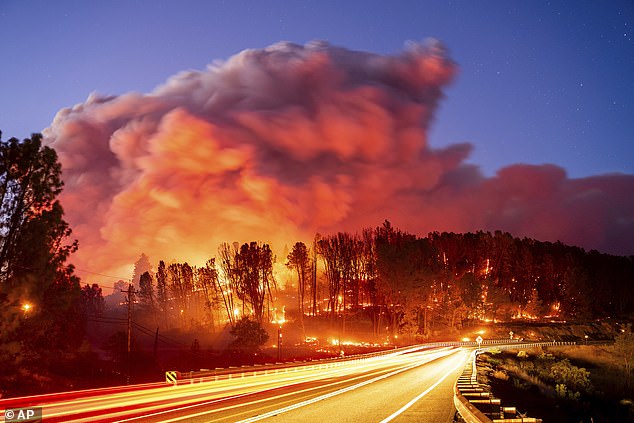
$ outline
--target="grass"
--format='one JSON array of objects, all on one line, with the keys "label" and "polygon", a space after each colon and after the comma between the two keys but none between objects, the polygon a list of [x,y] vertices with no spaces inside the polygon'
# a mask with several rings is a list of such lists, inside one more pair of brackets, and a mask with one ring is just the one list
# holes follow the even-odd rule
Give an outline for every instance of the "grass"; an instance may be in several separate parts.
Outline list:
[{"label": "grass", "polygon": [[602,392],[606,397],[619,398],[623,400],[630,400],[634,399],[634,387],[631,380],[629,380],[624,369],[624,362],[622,357],[615,353],[614,346],[580,346],[562,349],[561,354],[568,358],[573,362],[587,367],[591,374],[590,378],[598,391]]},{"label": "grass", "polygon": [[634,411],[632,407],[632,391],[625,375],[622,361],[612,346],[580,346],[547,350],[509,351],[492,355],[482,354],[479,363],[479,372],[490,385],[494,394],[501,399],[503,404],[516,406],[520,411],[528,411],[528,416],[541,418],[545,421],[570,422],[634,422]]}]

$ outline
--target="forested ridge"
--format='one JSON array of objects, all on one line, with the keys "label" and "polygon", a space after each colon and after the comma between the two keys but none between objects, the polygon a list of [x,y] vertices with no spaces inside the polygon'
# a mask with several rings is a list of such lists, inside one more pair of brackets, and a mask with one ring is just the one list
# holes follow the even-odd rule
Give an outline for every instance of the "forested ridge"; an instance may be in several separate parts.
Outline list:
[{"label": "forested ridge", "polygon": [[634,277],[634,263],[631,257],[613,256],[562,244],[515,237],[508,233],[498,232],[455,233],[437,232],[421,237],[401,231],[386,221],[381,226],[356,233],[341,232],[333,235],[317,236],[310,246],[300,241],[294,244],[284,261],[293,276],[285,287],[274,276],[274,258],[269,245],[253,242],[241,245],[224,243],[219,249],[219,258],[212,258],[201,268],[184,263],[159,264],[156,274],[145,272],[142,277],[141,303],[145,310],[163,319],[168,326],[208,325],[212,329],[234,322],[237,316],[249,315],[259,322],[276,321],[281,297],[295,297],[295,303],[287,307],[298,320],[317,318],[344,325],[347,318],[372,320],[374,333],[405,334],[428,337],[432,331],[458,330],[466,320],[507,321],[514,319],[539,320],[584,320],[610,316],[626,316],[632,312],[633,300],[630,285]]},{"label": "forested ridge", "polygon": [[[223,243],[202,267],[159,258],[156,268],[143,253],[135,266],[131,281],[118,281],[108,298],[111,316],[132,301],[135,321],[165,331],[218,333],[248,319],[262,327],[292,319],[303,330],[305,321],[324,323],[343,332],[349,323],[364,321],[377,340],[405,335],[419,341],[456,333],[466,323],[476,321],[499,322],[521,319],[546,321],[585,320],[606,317],[629,317],[633,311],[634,258],[610,255],[563,244],[516,237],[505,232],[447,233],[435,232],[423,237],[397,229],[387,220],[378,226],[353,233],[317,234],[312,241],[291,243],[291,248],[259,242]],[[82,283],[69,262],[77,248],[58,197],[63,187],[61,168],[54,150],[43,145],[40,134],[21,141],[14,138],[0,143],[0,195],[2,199],[0,225],[0,373],[3,391],[35,392],[60,386],[61,369],[82,368],[79,363],[97,363],[98,350],[112,348],[121,357],[121,333],[115,333],[99,345],[87,346],[85,335],[89,321],[102,321],[109,308],[99,282]],[[286,253],[276,257],[274,252],[283,247]]]}]

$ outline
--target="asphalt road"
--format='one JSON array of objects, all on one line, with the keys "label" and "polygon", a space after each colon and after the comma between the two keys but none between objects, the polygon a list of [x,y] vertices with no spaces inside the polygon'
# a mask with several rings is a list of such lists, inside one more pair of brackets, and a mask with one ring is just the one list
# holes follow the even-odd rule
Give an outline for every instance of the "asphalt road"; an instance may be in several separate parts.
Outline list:
[{"label": "asphalt road", "polygon": [[245,422],[361,422],[451,422],[455,411],[453,403],[453,385],[462,371],[468,356],[468,350],[456,348],[414,349],[384,355],[356,360],[305,365],[274,370],[261,370],[235,374],[208,381],[193,381],[173,386],[163,384],[143,385],[122,391],[102,390],[83,395],[74,395],[63,397],[44,397],[40,403],[32,402],[43,407],[44,422]]}]

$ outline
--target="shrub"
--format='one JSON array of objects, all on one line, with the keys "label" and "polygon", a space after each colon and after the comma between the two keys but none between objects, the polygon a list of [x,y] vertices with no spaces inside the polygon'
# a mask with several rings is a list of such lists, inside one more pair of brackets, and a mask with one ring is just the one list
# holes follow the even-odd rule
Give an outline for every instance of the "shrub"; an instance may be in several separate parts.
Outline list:
[{"label": "shrub", "polygon": [[250,320],[248,317],[244,317],[238,321],[230,331],[230,334],[236,338],[228,345],[229,350],[236,354],[250,355],[251,356],[259,352],[261,346],[266,343],[269,337],[265,329],[256,321]]},{"label": "shrub", "polygon": [[555,389],[557,397],[561,398],[565,398],[567,395],[567,388],[565,384],[556,384]]},{"label": "shrub", "polygon": [[571,389],[570,390],[579,392],[580,391],[589,392],[591,388],[590,376],[590,372],[584,368],[580,368],[571,364],[568,359],[564,359],[552,365],[550,371],[550,375],[553,381],[558,384],[564,384]]},{"label": "shrub", "polygon": [[489,357],[487,361],[493,366],[496,367],[502,364],[502,360],[495,358],[493,358]]},{"label": "shrub", "polygon": [[493,377],[497,379],[507,381],[509,378],[508,374],[504,371],[500,370],[496,370],[492,373],[492,377]]},{"label": "shrub", "polygon": [[573,392],[567,389],[567,386],[564,384],[557,384],[555,387],[556,395],[560,398],[567,399],[575,401],[579,400],[580,396],[580,392]]},{"label": "shrub", "polygon": [[535,370],[535,366],[533,362],[528,360],[526,361],[522,361],[519,363],[519,367],[523,370],[530,374],[534,375],[536,373]]}]

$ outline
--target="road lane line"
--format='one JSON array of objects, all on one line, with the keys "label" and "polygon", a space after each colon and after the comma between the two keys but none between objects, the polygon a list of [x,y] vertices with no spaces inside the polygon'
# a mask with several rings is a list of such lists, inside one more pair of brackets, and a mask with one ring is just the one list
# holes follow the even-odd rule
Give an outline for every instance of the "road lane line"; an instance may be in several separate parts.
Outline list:
[{"label": "road lane line", "polygon": [[448,377],[460,368],[464,367],[464,363],[461,362],[443,376],[436,382],[431,386],[423,392],[406,404],[400,409],[379,423],[387,423],[399,416],[401,414],[426,395],[434,389]]},{"label": "road lane line", "polygon": [[[165,386],[158,388],[160,396],[154,398],[153,402],[174,399],[174,395],[178,393],[178,397],[187,402],[192,394],[201,398],[205,396],[196,393],[207,384],[211,388],[205,388],[207,393],[220,394],[230,389],[234,390],[244,384],[237,378],[224,380],[222,385],[218,387],[218,382],[206,382],[202,384],[186,384],[170,387]],[[63,421],[85,421],[87,420],[74,417],[77,413],[93,412],[98,410],[100,406],[92,405],[78,409],[75,407],[85,401],[93,402],[98,401],[103,402],[104,398],[96,397],[90,399],[74,401],[66,403],[55,403],[47,406],[55,409],[73,406],[74,410],[71,415],[70,409],[48,413],[49,418],[59,418]],[[118,404],[125,400],[128,405],[137,405],[140,410],[152,410],[153,406],[147,407],[147,393],[140,393],[129,392],[107,399],[109,403]],[[294,381],[294,383],[300,383],[310,377],[309,372],[301,372],[306,374],[301,375],[296,371],[297,376],[285,377],[285,381]],[[281,379],[276,380],[265,380],[255,381],[249,385],[250,388],[282,382]],[[339,368],[323,372],[319,375],[324,378],[340,374]],[[122,415],[118,413],[99,416],[101,417],[116,418],[122,419]],[[362,368],[370,367],[372,363],[369,360],[364,363],[353,367]],[[120,420],[125,421],[142,420],[144,416]],[[239,385],[229,386],[223,386],[227,383],[234,383],[239,380]],[[188,403],[183,401],[174,403],[179,407]],[[134,396],[138,398],[131,402],[125,397]],[[215,397],[209,401],[213,403],[223,397]],[[258,391],[249,391],[238,396],[250,394]],[[274,377],[270,373],[267,378]]]},{"label": "road lane line", "polygon": [[[298,393],[302,393],[320,389],[324,387],[338,385],[346,381],[340,381],[334,383],[318,386],[271,397],[216,409],[210,411],[206,411],[161,421],[164,423],[175,422],[189,419],[193,417],[198,417],[208,414],[215,413],[258,403],[268,402],[275,398],[281,398],[294,395]],[[122,420],[116,420],[116,423],[131,422],[167,414],[177,411],[182,411],[212,404],[225,400],[225,398],[232,399],[264,391],[251,391],[246,393],[234,396],[215,399],[208,401],[191,405],[184,405],[164,411],[160,411],[133,417],[129,417]],[[304,376],[300,377],[295,377],[278,380],[279,383],[284,380],[291,381],[297,381],[290,384],[292,385],[308,382],[310,380],[303,380]],[[321,374],[321,379],[326,379],[339,373],[339,370],[333,370]],[[364,375],[352,377],[352,380],[365,377]],[[384,370],[370,370],[370,372],[380,373]],[[280,386],[274,387],[265,389],[267,390],[278,389]]]},{"label": "road lane line", "polygon": [[[88,421],[80,415],[101,410],[110,413],[98,415],[99,418],[116,419],[123,419],[117,421],[138,421],[146,417],[162,415],[175,411],[173,407],[166,411],[155,411],[165,406],[166,401],[172,401],[177,410],[195,408],[207,404],[219,402],[221,394],[237,390],[243,391],[237,396],[246,395],[257,392],[257,387],[269,386],[266,390],[282,387],[278,383],[293,384],[315,380],[314,372],[301,367],[281,379],[265,380],[272,376],[257,375],[249,385],[252,390],[245,392],[242,379],[236,378],[223,380],[221,386],[216,382],[211,381],[198,384],[185,384],[172,387],[165,387],[150,389],[139,392],[134,391],[120,393],[107,397],[99,396],[49,404],[45,406],[49,411],[51,417],[66,421]],[[441,350],[422,350],[418,353],[406,358],[397,354],[389,354],[351,362],[342,368],[331,369],[318,371],[319,375],[318,379],[324,379],[334,375],[341,376],[342,371],[350,376],[367,371],[373,372],[372,367],[387,365],[391,362],[412,362],[419,359],[417,355],[437,357]],[[148,413],[143,416],[125,416],[128,412],[120,411],[115,411],[109,408],[116,404],[120,406],[122,401],[131,406],[135,406],[137,412]],[[196,398],[204,402],[192,405],[187,405],[191,398]],[[164,403],[157,406],[160,401]],[[351,381],[357,378],[353,377]]]},{"label": "road lane line", "polygon": [[[238,421],[237,423],[251,423],[271,417],[309,405],[356,389],[384,379],[420,366],[429,363],[427,362],[423,362],[414,364],[366,381],[326,394],[279,409],[275,410],[243,420]],[[437,357],[453,354],[457,351],[450,351]]]}]

